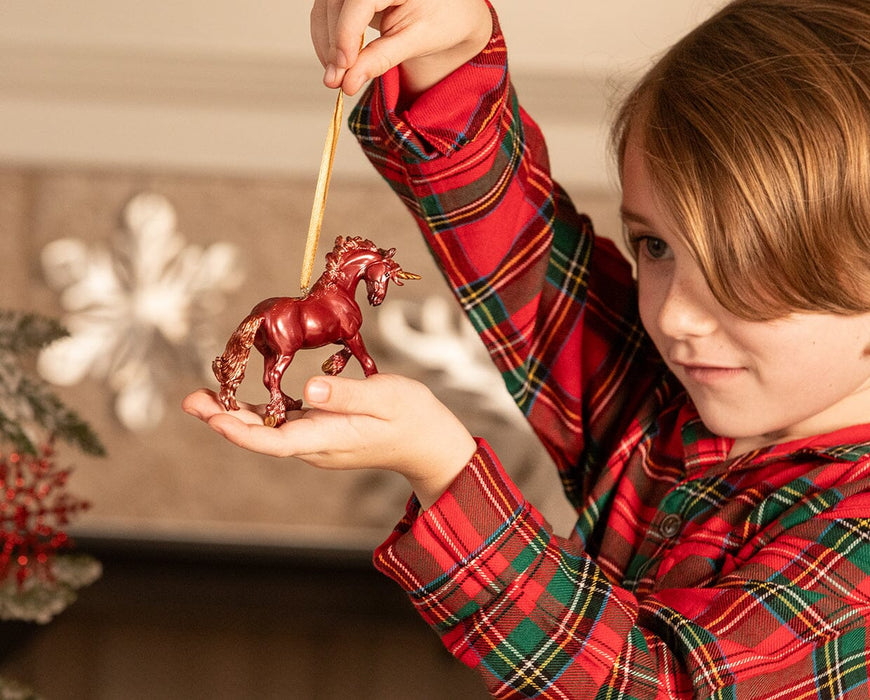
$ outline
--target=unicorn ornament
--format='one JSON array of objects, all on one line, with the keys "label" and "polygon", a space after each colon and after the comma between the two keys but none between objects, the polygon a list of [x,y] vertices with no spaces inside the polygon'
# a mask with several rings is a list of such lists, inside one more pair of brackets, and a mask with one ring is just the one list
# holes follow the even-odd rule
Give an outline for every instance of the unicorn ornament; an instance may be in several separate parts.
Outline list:
[{"label": "unicorn ornament", "polygon": [[298,350],[334,344],[344,346],[322,363],[324,373],[335,375],[341,372],[351,356],[357,357],[367,378],[377,372],[376,364],[366,349],[359,331],[362,323],[362,312],[355,299],[356,288],[360,282],[365,281],[369,305],[376,306],[383,302],[390,280],[402,287],[404,280],[418,280],[420,276],[403,270],[394,259],[396,249],[383,250],[366,238],[338,236],[332,251],[326,255],[326,269],[308,293],[300,297],[273,297],[258,303],[228,339],[224,353],[213,360],[212,369],[220,385],[219,400],[226,410],[238,410],[236,391],[244,377],[251,346],[255,347],[264,357],[263,383],[270,393],[264,423],[275,428],[286,421],[285,412],[300,409],[303,401],[290,398],[281,388],[282,377]]}]

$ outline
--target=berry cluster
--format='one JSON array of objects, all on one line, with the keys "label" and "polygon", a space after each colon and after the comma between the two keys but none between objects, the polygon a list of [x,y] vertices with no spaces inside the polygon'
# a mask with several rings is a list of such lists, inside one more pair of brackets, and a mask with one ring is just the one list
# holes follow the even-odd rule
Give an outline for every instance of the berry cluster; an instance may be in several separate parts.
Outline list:
[{"label": "berry cluster", "polygon": [[53,447],[45,444],[37,455],[16,452],[0,453],[0,582],[14,574],[19,584],[23,584],[30,576],[35,575],[48,579],[52,578],[52,561],[55,553],[72,545],[70,539],[64,530],[73,516],[89,507],[88,502],[71,497],[65,489],[70,473],[69,469],[58,468],[53,461]]}]

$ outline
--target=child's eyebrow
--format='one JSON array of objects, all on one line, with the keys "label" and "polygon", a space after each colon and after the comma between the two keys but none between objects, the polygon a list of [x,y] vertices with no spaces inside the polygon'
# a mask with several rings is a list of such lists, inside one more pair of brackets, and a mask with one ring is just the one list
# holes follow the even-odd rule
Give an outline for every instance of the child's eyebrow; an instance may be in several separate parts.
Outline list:
[{"label": "child's eyebrow", "polygon": [[631,222],[640,224],[648,228],[653,228],[653,226],[649,219],[642,215],[622,206],[620,209],[620,213],[621,217],[624,222]]}]

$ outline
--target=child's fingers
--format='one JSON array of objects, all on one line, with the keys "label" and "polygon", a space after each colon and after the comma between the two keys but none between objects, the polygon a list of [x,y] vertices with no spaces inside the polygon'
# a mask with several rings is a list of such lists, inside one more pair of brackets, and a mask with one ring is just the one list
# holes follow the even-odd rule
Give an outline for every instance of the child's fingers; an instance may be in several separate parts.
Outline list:
[{"label": "child's fingers", "polygon": [[335,13],[333,26],[334,32],[331,38],[334,53],[330,58],[330,62],[340,69],[347,69],[356,62],[359,52],[363,35],[379,10],[388,3],[383,2],[377,3],[373,0],[353,0],[341,2],[334,0],[334,7],[330,8],[331,12]]},{"label": "child's fingers", "polygon": [[349,65],[348,60],[348,55],[343,43],[339,43],[339,31],[338,24],[341,18],[341,11],[345,0],[315,0],[314,4],[310,13],[310,33],[317,57],[325,69],[323,81],[327,87],[336,88],[341,85],[346,70]]},{"label": "child's fingers", "polygon": [[[373,0],[316,0],[310,16],[312,38],[318,57],[325,68],[324,84],[332,88],[343,87],[345,91],[351,94],[343,83],[347,70],[355,65],[359,54],[362,38],[366,29],[373,20],[381,5],[390,4]],[[355,92],[363,81],[357,81]]]},{"label": "child's fingers", "polygon": [[327,0],[315,0],[311,10],[309,18],[310,26],[310,33],[315,52],[322,65],[326,67],[328,62],[331,43],[330,40],[331,31],[328,23]]},{"label": "child's fingers", "polygon": [[392,68],[408,58],[412,57],[417,46],[408,39],[406,34],[399,33],[391,36],[383,35],[366,45],[360,53],[355,57],[355,61],[345,73],[343,78],[342,87],[348,95],[356,94],[368,81],[382,75]]},{"label": "child's fingers", "polygon": [[412,408],[416,395],[425,388],[417,382],[401,377],[385,374],[376,374],[364,380],[335,377],[314,377],[307,382],[305,389],[305,398],[312,407],[335,413],[363,416],[386,420],[402,414],[405,409]]},{"label": "child's fingers", "polygon": [[377,405],[377,398],[372,395],[373,388],[370,384],[362,380],[333,377],[314,377],[307,382],[304,391],[305,398],[311,406],[331,413],[347,415],[360,415],[371,416]]},{"label": "child's fingers", "polygon": [[[182,408],[186,413],[206,422],[214,415],[225,413],[225,409],[220,402],[216,393],[208,389],[201,388],[186,396],[182,402]],[[255,406],[239,401],[240,410],[233,413],[249,422],[262,421]]]},{"label": "child's fingers", "polygon": [[264,425],[262,421],[249,423],[242,420],[234,414],[220,413],[212,416],[207,422],[209,427],[233,444],[248,450],[269,456],[280,457],[285,457],[293,454],[292,444],[281,431]]},{"label": "child's fingers", "polygon": [[207,420],[211,415],[224,410],[219,402],[215,393],[207,389],[202,388],[195,391],[184,398],[182,402],[182,408],[186,413],[202,420]]}]

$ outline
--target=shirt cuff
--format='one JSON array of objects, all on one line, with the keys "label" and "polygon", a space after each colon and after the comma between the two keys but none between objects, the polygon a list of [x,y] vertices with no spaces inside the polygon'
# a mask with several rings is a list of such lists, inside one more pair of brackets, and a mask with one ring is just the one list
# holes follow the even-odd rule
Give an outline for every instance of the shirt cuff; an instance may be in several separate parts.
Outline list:
[{"label": "shirt cuff", "polygon": [[459,620],[485,606],[518,576],[528,564],[532,540],[539,544],[543,525],[541,516],[529,506],[486,442],[478,439],[478,448],[474,456],[438,501],[422,513],[415,497],[411,499],[405,516],[388,539],[374,552],[375,567],[394,580],[412,596],[429,623],[444,628],[452,627]]}]

